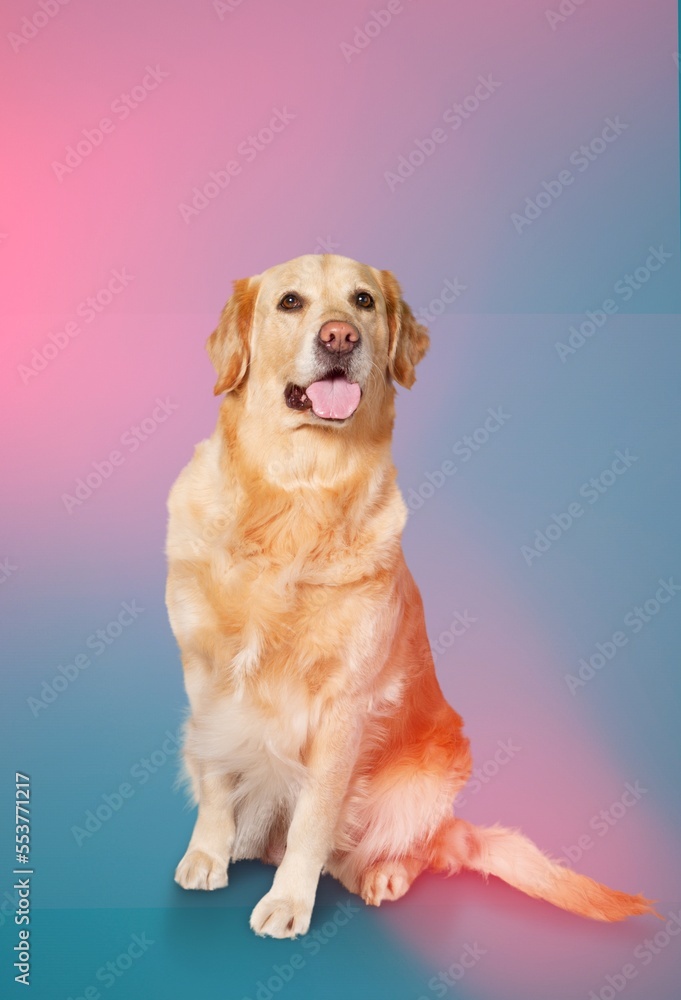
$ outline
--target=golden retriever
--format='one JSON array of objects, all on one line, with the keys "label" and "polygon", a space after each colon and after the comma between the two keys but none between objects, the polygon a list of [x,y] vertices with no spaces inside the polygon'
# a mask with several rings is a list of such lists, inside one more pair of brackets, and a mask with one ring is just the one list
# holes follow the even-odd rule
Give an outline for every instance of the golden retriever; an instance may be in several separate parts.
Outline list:
[{"label": "golden retriever", "polygon": [[305,255],[238,282],[206,347],[217,372],[216,394],[225,394],[215,432],[199,446],[171,490],[169,500],[167,608],[181,654],[190,709],[182,756],[199,809],[195,829],[174,877],[184,889],[216,889],[227,885],[229,861],[254,857],[277,866],[272,887],[253,909],[250,926],[257,934],[291,938],[308,930],[320,873],[328,872],[371,905],[400,898],[424,868],[450,874],[463,867],[498,876],[528,894],[594,919],[615,920],[651,910],[646,898],[614,891],[549,859],[521,833],[499,827],[478,828],[452,814],[453,801],[471,773],[471,757],[461,718],[445,701],[435,674],[419,591],[406,565],[400,544],[406,513],[391,455],[395,384],[410,388],[429,342],[426,329],[416,321],[393,275],[341,256]]}]

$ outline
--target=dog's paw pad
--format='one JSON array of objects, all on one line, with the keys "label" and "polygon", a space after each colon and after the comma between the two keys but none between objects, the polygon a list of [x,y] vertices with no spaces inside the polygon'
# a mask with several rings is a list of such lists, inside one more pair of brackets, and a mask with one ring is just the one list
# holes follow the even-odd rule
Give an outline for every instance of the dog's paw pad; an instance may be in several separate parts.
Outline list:
[{"label": "dog's paw pad", "polygon": [[213,890],[225,887],[228,883],[227,864],[224,860],[200,850],[193,849],[188,851],[177,866],[174,877],[176,882],[185,889],[204,890]]},{"label": "dog's paw pad", "polygon": [[276,938],[294,938],[300,934],[305,934],[309,927],[312,909],[312,904],[288,897],[276,897],[270,892],[263,897],[253,910],[250,921],[250,926],[255,933],[261,936],[267,935]]}]

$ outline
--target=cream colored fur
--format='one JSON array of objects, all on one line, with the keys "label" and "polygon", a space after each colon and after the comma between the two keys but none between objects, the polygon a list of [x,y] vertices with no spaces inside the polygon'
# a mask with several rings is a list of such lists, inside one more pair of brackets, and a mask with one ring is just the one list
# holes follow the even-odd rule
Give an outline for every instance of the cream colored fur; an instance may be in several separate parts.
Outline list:
[{"label": "cream colored fur", "polygon": [[[198,807],[196,827],[174,877],[185,889],[216,889],[227,885],[230,861],[257,857],[277,865],[272,888],[252,911],[251,925],[256,933],[289,938],[308,930],[320,872],[327,870],[371,904],[400,897],[425,866],[449,872],[463,865],[498,874],[528,892],[605,920],[646,909],[646,901],[620,893],[613,908],[606,888],[582,904],[572,890],[565,895],[549,861],[525,837],[505,830],[478,831],[452,818],[452,802],[470,773],[471,759],[461,720],[440,692],[427,639],[421,599],[401,552],[401,534],[407,517],[391,455],[395,383],[409,387],[428,342],[425,329],[416,322],[393,276],[341,256],[305,256],[238,283],[207,346],[218,373],[216,392],[225,394],[214,434],[199,445],[169,494],[167,607],[181,653],[190,708],[184,746],[185,765]],[[285,404],[286,385],[306,386],[319,376],[318,332],[330,320],[351,324],[362,337],[352,356],[352,379],[362,387],[359,408],[349,419],[335,423]],[[281,309],[282,297],[294,291],[304,303],[295,313]],[[373,298],[370,310],[357,305],[359,290]]]}]

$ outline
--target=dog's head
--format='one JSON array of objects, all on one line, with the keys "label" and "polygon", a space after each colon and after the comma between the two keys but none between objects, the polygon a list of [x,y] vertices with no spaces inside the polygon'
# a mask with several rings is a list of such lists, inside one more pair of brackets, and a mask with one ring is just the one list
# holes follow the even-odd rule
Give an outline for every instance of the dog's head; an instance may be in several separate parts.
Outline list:
[{"label": "dog's head", "polygon": [[207,349],[218,374],[215,393],[234,393],[247,401],[247,405],[265,409],[279,421],[292,426],[347,426],[359,410],[378,412],[395,382],[410,388],[415,380],[415,366],[425,353],[429,342],[425,327],[418,323],[402,297],[399,284],[390,271],[381,271],[338,255],[307,255],[271,268],[256,277],[235,281],[233,294],[225,306],[217,328],[208,339]]}]

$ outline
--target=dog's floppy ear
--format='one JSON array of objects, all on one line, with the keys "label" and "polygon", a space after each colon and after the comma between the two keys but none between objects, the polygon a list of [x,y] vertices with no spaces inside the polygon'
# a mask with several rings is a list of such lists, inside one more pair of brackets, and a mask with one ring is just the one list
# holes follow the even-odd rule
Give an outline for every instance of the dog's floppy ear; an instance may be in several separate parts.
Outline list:
[{"label": "dog's floppy ear", "polygon": [[406,388],[411,388],[415,381],[415,367],[425,354],[430,342],[426,327],[416,320],[409,305],[403,300],[400,286],[391,271],[384,270],[380,272],[380,282],[386,302],[389,338],[388,370],[391,378]]},{"label": "dog's floppy ear", "polygon": [[251,278],[234,280],[232,295],[224,307],[217,327],[209,337],[206,346],[210,359],[218,374],[218,378],[214,390],[215,395],[231,391],[239,387],[244,381],[250,360],[250,339],[258,282]]}]

